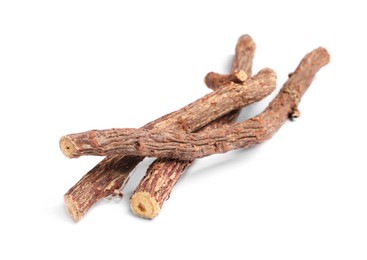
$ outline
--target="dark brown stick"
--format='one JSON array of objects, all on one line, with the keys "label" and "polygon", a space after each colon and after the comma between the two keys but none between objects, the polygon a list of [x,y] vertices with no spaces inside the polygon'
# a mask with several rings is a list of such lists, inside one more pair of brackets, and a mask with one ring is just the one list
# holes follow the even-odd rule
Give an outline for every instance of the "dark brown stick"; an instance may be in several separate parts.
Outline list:
[{"label": "dark brown stick", "polygon": [[[145,175],[136,188],[130,200],[130,205],[133,213],[141,217],[148,218],[155,218],[159,213],[164,203],[170,196],[172,190],[180,178],[185,172],[188,167],[193,163],[193,160],[183,160],[162,158],[158,158],[150,165]],[[256,46],[251,37],[247,35],[243,35],[238,40],[232,68],[232,73],[227,76],[212,72],[207,74],[205,78],[205,82],[207,86],[219,86],[224,85],[230,81],[239,83],[244,81],[247,76],[251,77],[251,71],[253,58]],[[214,129],[233,121],[239,115],[239,110],[236,110],[214,121],[200,130],[200,132],[204,132],[209,129]]]},{"label": "dark brown stick", "polygon": [[141,129],[114,129],[98,131],[94,130],[89,132],[67,136],[67,141],[74,146],[70,157],[87,154],[100,155],[113,154],[117,153],[129,155],[136,155],[150,157],[175,158],[185,160],[190,160],[207,156],[212,154],[223,153],[234,149],[247,148],[264,141],[270,138],[283,124],[289,116],[293,116],[295,112],[298,114],[297,106],[302,96],[307,89],[317,71],[329,62],[329,53],[323,48],[319,48],[306,55],[276,98],[269,105],[265,111],[258,116],[240,123],[226,125],[220,128],[197,133],[190,134],[183,131],[173,131],[169,130],[161,131]]},{"label": "dark brown stick", "polygon": [[[143,157],[137,156],[111,155],[104,159],[78,181],[64,196],[66,208],[69,214],[75,222],[79,221],[93,205],[103,198],[115,195],[120,193],[120,190],[125,184],[128,179],[129,174],[140,161],[143,160]],[[152,129],[155,127],[162,129],[167,126],[178,120],[178,111],[166,115],[144,126],[147,129]],[[219,87],[218,85],[208,86],[214,90]]]},{"label": "dark brown stick", "polygon": [[[262,99],[274,90],[276,83],[276,73],[270,69],[264,69],[252,78],[247,79],[243,84],[230,83],[192,103],[183,109],[176,121],[180,122],[182,132],[191,132],[200,128],[233,110],[239,109]],[[83,155],[112,155],[118,153],[128,155],[139,155],[146,153],[152,156],[154,152],[150,148],[150,154],[142,145],[147,144],[151,144],[140,138],[149,136],[147,129],[109,129],[105,130],[93,130],[81,133],[67,135],[61,138],[60,143],[60,147],[65,156],[72,158],[76,158]],[[177,158],[177,156],[171,156],[166,153],[166,155],[156,157],[168,157]],[[179,134],[178,129],[175,127],[174,131]],[[192,159],[196,157],[187,157],[183,159]],[[152,140],[153,144],[160,140]],[[173,140],[180,141],[175,136]],[[169,149],[169,146],[161,149]]]}]

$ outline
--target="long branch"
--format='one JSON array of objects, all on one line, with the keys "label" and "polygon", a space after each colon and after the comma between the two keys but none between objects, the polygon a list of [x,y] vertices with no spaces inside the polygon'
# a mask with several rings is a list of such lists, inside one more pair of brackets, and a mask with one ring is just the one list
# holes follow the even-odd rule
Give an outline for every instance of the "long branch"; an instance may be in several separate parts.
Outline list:
[{"label": "long branch", "polygon": [[[264,69],[252,78],[247,79],[243,84],[236,84],[232,82],[205,96],[192,103],[183,109],[183,112],[177,120],[181,125],[181,130],[176,127],[173,131],[179,135],[187,131],[192,132],[202,127],[216,119],[232,111],[253,103],[262,99],[274,90],[276,83],[276,73],[270,69]],[[141,156],[145,153],[155,157],[152,152],[148,153],[144,146],[150,144],[144,138],[150,139],[148,129],[128,129],[119,129],[93,130],[81,133],[67,135],[61,138],[60,143],[60,147],[62,151],[67,157],[74,158],[84,155],[111,155],[116,153]],[[166,157],[179,158],[176,156],[170,156],[168,154],[162,157]],[[183,159],[192,159],[196,156],[194,156],[182,158]],[[152,136],[153,138],[157,135],[153,130]],[[153,140],[153,144],[160,141],[157,139]],[[179,141],[174,135],[174,140]],[[171,132],[161,133],[164,135]],[[157,153],[157,157],[161,157]]]},{"label": "long branch", "polygon": [[[71,135],[67,136],[64,140],[70,143],[71,150],[70,157],[75,157],[88,154],[95,155],[119,154],[134,155],[152,157],[175,158],[185,160],[204,157],[212,154],[223,153],[234,149],[247,148],[264,141],[268,139],[282,126],[289,116],[293,116],[296,111],[298,115],[297,106],[318,70],[329,62],[329,55],[325,48],[319,48],[306,55],[306,56],[301,62],[297,69],[291,76],[278,95],[260,115],[240,123],[226,125],[220,128],[197,133],[190,134],[183,131],[173,131],[169,130],[163,131],[140,129],[112,129],[99,131],[95,130],[79,134]],[[257,84],[249,84],[254,86]]]},{"label": "long branch", "polygon": [[[191,165],[194,160],[183,160],[164,158],[157,158],[149,167],[145,175],[139,183],[134,192],[130,200],[130,205],[133,213],[141,217],[148,218],[153,218],[158,215],[165,201],[169,198],[172,191],[177,182],[180,178]],[[206,85],[211,87],[224,85],[230,81],[238,83],[245,80],[247,76],[251,77],[252,71],[252,63],[256,47],[255,43],[249,35],[243,35],[238,40],[232,67],[232,73],[228,75],[223,75],[212,72],[207,74],[205,81]],[[214,129],[231,122],[236,119],[240,110],[236,110],[214,121],[200,130],[200,132],[204,132],[210,129]]]}]

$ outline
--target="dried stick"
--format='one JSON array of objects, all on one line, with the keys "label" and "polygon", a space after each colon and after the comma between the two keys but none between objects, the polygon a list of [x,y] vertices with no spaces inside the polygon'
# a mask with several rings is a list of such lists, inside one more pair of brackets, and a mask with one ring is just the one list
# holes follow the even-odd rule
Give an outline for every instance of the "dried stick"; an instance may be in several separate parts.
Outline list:
[{"label": "dried stick", "polygon": [[[238,84],[231,82],[225,85],[213,92],[192,103],[183,109],[183,112],[175,122],[179,121],[181,125],[181,129],[190,132],[194,131],[200,128],[231,111],[253,103],[262,99],[274,90],[276,83],[276,76],[275,72],[268,68],[262,70],[252,78],[247,79],[243,84]],[[154,149],[145,149],[144,144],[150,145],[143,138],[148,137],[150,129],[135,129],[123,128],[121,129],[93,130],[85,132],[67,135],[61,138],[60,143],[60,148],[66,157],[72,158],[76,158],[83,155],[112,155],[118,153],[128,155],[140,155],[146,153],[153,157],[166,157],[179,158],[171,153],[164,156],[154,155]],[[159,150],[164,150],[170,148],[161,146]],[[177,128],[176,126],[173,131],[180,135]],[[190,156],[182,159],[192,159],[196,157]],[[153,144],[159,142],[159,140],[152,140]],[[176,141],[180,140],[173,136]],[[156,134],[153,130],[152,135]]]},{"label": "dried stick", "polygon": [[[164,203],[170,196],[172,190],[180,178],[185,172],[188,167],[193,163],[193,160],[183,160],[162,158],[158,158],[150,165],[145,175],[136,188],[130,200],[130,205],[133,213],[141,217],[148,218],[155,218],[159,213]],[[251,72],[253,58],[256,47],[255,43],[249,35],[243,35],[238,40],[232,67],[232,73],[228,75],[223,75],[212,72],[208,73],[205,79],[206,85],[211,87],[224,85],[231,81],[238,83],[243,82],[247,76],[251,76]],[[209,129],[214,129],[233,121],[238,115],[240,110],[236,110],[214,121],[199,131],[204,133]]]},{"label": "dried stick", "polygon": [[[105,158],[85,175],[64,195],[64,199],[67,211],[74,221],[77,222],[83,217],[90,208],[100,200],[106,197],[117,195],[119,195],[122,188],[126,183],[130,172],[134,169],[137,164],[142,161],[144,157],[136,156],[112,155]],[[181,110],[168,114],[144,126],[145,129],[152,129],[156,127],[161,129],[179,122],[181,113],[183,113],[183,108]],[[212,84],[214,85],[209,88],[215,90],[220,86]],[[245,65],[242,67],[246,68]]]},{"label": "dried stick", "polygon": [[278,95],[269,105],[265,111],[258,116],[240,123],[226,125],[220,128],[197,133],[190,134],[183,131],[173,131],[169,130],[161,131],[141,129],[117,129],[97,131],[92,131],[68,136],[67,141],[74,145],[72,156],[87,154],[101,155],[117,153],[150,157],[175,158],[185,160],[190,160],[207,156],[212,154],[223,153],[234,149],[247,148],[264,141],[268,139],[281,127],[288,117],[298,116],[299,112],[297,106],[302,96],[307,89],[317,71],[329,62],[329,55],[325,48],[319,48],[306,55],[306,56],[301,62],[297,69],[291,76]]},{"label": "dried stick", "polygon": [[[120,191],[127,182],[129,174],[145,157],[136,156],[112,155],[106,157],[85,175],[72,187],[68,191],[64,196],[65,205],[68,213],[75,222],[78,222],[86,213],[90,208],[100,200],[106,197],[120,195]],[[142,128],[151,129],[155,127],[165,128],[164,127],[172,124],[173,119],[178,120],[178,112],[173,112],[147,124]],[[217,84],[210,87],[214,90],[218,88]]]},{"label": "dried stick", "polygon": [[72,219],[77,223],[95,203],[104,198],[111,196],[118,195],[121,188],[127,180],[129,173],[145,158],[140,156],[131,156],[116,155],[112,156],[107,156],[99,163],[79,180],[64,196],[64,200],[67,211]]}]

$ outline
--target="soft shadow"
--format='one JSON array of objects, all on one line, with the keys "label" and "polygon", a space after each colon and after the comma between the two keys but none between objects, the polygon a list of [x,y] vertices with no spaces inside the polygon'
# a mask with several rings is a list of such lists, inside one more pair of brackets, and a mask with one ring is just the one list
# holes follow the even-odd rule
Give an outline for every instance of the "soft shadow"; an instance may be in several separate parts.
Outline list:
[{"label": "soft shadow", "polygon": [[242,122],[256,116],[262,112],[264,110],[268,103],[266,102],[256,102],[241,109],[240,113],[236,120],[236,122]]},{"label": "soft shadow", "polygon": [[229,73],[231,70],[232,66],[232,62],[234,58],[235,55],[234,54],[232,55],[228,55],[225,62],[224,66],[225,70],[225,73]]},{"label": "soft shadow", "polygon": [[223,174],[224,177],[227,173],[225,172],[232,168],[233,170],[233,165],[241,164],[245,172],[241,174],[246,174],[246,171],[245,171],[247,162],[253,159],[253,157],[258,155],[261,144],[254,147],[247,149],[241,149],[229,152],[225,154],[221,154],[213,155],[207,158],[197,159],[194,163],[181,178],[181,180],[176,184],[179,185],[184,181],[188,180],[192,181],[192,179],[201,178],[209,174],[211,175],[216,174]]}]

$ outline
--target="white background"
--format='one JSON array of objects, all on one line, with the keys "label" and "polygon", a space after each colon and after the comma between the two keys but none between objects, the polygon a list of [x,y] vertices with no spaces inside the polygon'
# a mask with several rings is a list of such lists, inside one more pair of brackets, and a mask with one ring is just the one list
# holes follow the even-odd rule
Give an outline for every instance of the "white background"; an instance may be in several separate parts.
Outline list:
[{"label": "white background", "polygon": [[[14,1],[0,1],[0,108],[1,114],[0,259],[209,259],[216,257],[225,259],[367,259],[367,208],[366,125],[366,13],[361,1],[193,1],[196,3],[167,1]],[[265,67],[272,67],[278,74],[278,90],[306,53],[319,46],[327,47],[331,55],[331,63],[320,71],[300,105],[301,117],[294,122],[289,122],[269,141],[247,151],[237,151],[198,160],[177,185],[157,218],[151,221],[134,217],[129,208],[128,199],[152,159],[147,159],[136,169],[121,201],[102,201],[77,224],[73,223],[64,209],[63,194],[102,158],[66,159],[59,150],[58,141],[62,135],[86,130],[116,127],[139,127],[152,120],[179,108],[209,92],[202,81],[208,71],[228,72],[237,38],[244,33],[250,34],[257,43],[253,72]],[[255,115],[267,105],[270,98],[243,111],[241,120]]]}]

